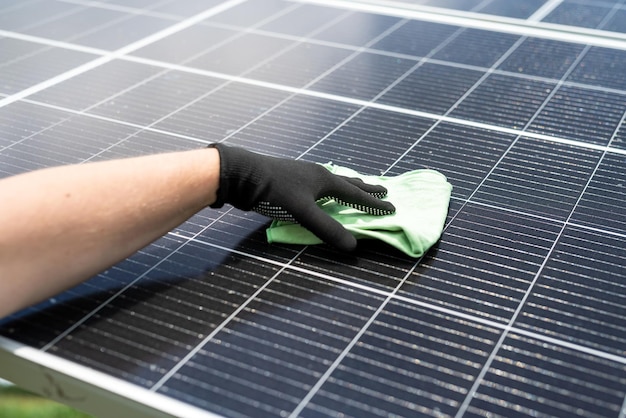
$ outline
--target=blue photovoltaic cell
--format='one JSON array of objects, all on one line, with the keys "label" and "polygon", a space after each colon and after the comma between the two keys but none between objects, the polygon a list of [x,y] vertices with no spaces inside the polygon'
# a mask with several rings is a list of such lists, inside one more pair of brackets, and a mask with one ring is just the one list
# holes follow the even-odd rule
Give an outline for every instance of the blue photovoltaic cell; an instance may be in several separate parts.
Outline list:
[{"label": "blue photovoltaic cell", "polygon": [[204,139],[213,142],[233,133],[242,126],[251,122],[278,104],[287,97],[286,93],[258,87],[226,82],[218,88],[205,92],[210,94],[204,96],[199,100],[181,108],[175,113],[155,125],[156,128]]},{"label": "blue photovoltaic cell", "polygon": [[119,95],[135,86],[140,85],[150,78],[154,77],[163,71],[157,67],[148,66],[124,61],[113,61],[68,79],[31,96],[35,101],[74,110],[85,110],[98,105]]},{"label": "blue photovoltaic cell", "polygon": [[494,358],[491,369],[484,377],[484,383],[479,387],[474,400],[463,416],[472,417],[481,417],[488,413],[508,415],[513,408],[519,416],[539,415],[556,416],[575,414],[585,416],[617,416],[620,411],[619,404],[623,397],[623,392],[615,389],[625,384],[625,372],[624,365],[607,359],[573,351],[565,347],[543,342],[524,336],[512,335],[504,341],[498,357]]},{"label": "blue photovoltaic cell", "polygon": [[524,0],[512,2],[505,0],[494,0],[487,3],[482,7],[476,8],[475,10],[481,13],[483,13],[513,18],[524,19],[528,18],[544,4],[544,0]]},{"label": "blue photovoltaic cell", "polygon": [[593,4],[573,3],[564,2],[559,6],[543,20],[544,22],[589,28],[598,28],[606,16],[610,13],[611,9],[601,4],[597,5]]},{"label": "blue photovoltaic cell", "polygon": [[611,18],[603,27],[603,29],[609,31],[622,33],[626,33],[626,10],[622,9],[616,11]]},{"label": "blue photovoltaic cell", "polygon": [[[303,87],[317,80],[335,67],[341,65],[342,62],[352,54],[349,49],[332,46],[328,46],[315,43],[301,43],[294,46],[282,54],[263,63],[247,75],[252,78],[268,82],[286,85],[293,87]],[[298,66],[293,66],[294,61],[298,63]]]},{"label": "blue photovoltaic cell", "polygon": [[3,30],[20,31],[24,31],[38,26],[51,19],[55,19],[67,14],[80,10],[80,7],[68,3],[49,1],[31,1],[29,2],[7,2],[1,6],[2,13],[0,13],[0,24]]},{"label": "blue photovoltaic cell", "polygon": [[[452,66],[427,63],[420,66],[398,82],[382,95],[378,101],[384,104],[388,104],[403,108],[416,110],[439,114],[446,114],[452,107],[484,74],[480,71],[468,70]],[[437,86],[447,85],[446,91],[442,93]]]},{"label": "blue photovoltaic cell", "polygon": [[460,28],[453,26],[421,21],[409,21],[396,28],[386,36],[376,42],[372,47],[380,51],[399,53],[417,57],[421,57],[429,55],[433,49],[438,46],[452,35],[460,32]]},{"label": "blue photovoltaic cell", "polygon": [[[227,207],[203,210],[153,243],[78,286],[0,321],[0,335],[152,392],[226,417],[535,416],[583,416],[624,418],[626,399],[625,257],[626,249],[625,184],[626,48],[613,48],[599,35],[592,45],[573,39],[566,43],[549,23],[623,32],[624,4],[613,1],[429,1],[379,2],[394,13],[376,13],[365,3],[302,2],[275,0],[185,0],[106,2],[37,0],[0,3],[0,178],[52,166],[193,149],[218,141],[274,156],[347,166],[366,174],[392,176],[416,169],[436,169],[454,186],[442,237],[421,259],[413,259],[378,241],[361,241],[355,253],[339,253],[330,246],[267,244],[268,217]],[[501,17],[518,19],[503,32],[488,22],[513,23]],[[541,38],[528,35],[527,24],[540,29]],[[106,54],[134,43],[131,53]],[[47,383],[33,381],[31,390],[40,390]],[[467,20],[445,20],[449,12]]]},{"label": "blue photovoltaic cell", "polygon": [[[452,195],[461,199],[468,199],[485,177],[494,167],[512,143],[515,137],[504,133],[475,128],[470,128],[441,122],[424,137],[405,155],[394,166],[390,172],[396,175],[416,167],[434,169],[444,173],[453,185]],[[437,148],[437,152],[432,151]]]},{"label": "blue photovoltaic cell", "polygon": [[[34,135],[50,126],[69,118],[67,114],[61,111],[51,110],[45,111],[41,107],[29,104],[19,102],[12,105],[4,107],[0,109],[0,129],[2,133],[0,137],[0,148],[3,149]],[[38,118],[32,118],[32,113],[38,113]],[[1,176],[6,177],[7,173]],[[1,170],[5,166],[0,166]]]},{"label": "blue photovoltaic cell", "polygon": [[625,169],[625,161],[622,155],[607,155],[603,160],[594,174],[573,215],[573,222],[592,227],[597,227],[622,234],[626,231],[626,218],[621,206],[626,194]]},{"label": "blue photovoltaic cell", "polygon": [[582,149],[560,144],[552,144],[539,140],[523,138],[514,144],[488,176],[474,194],[473,199],[485,203],[496,203],[500,206],[558,220],[566,220],[577,203],[579,197],[596,166],[601,155],[599,151]]},{"label": "blue photovoltaic cell", "polygon": [[13,59],[9,59],[0,66],[0,78],[2,82],[0,86],[0,92],[8,95],[17,93],[22,90],[44,81],[52,77],[58,76],[75,67],[86,63],[98,57],[87,53],[63,49],[30,44],[20,40],[3,40],[10,50],[9,54],[17,56]]},{"label": "blue photovoltaic cell", "polygon": [[[190,103],[200,100],[207,93],[221,85],[221,81],[183,72],[164,70],[154,76],[143,81],[140,85],[136,85],[129,91],[118,95],[94,107],[90,111],[94,114],[106,117],[116,118],[141,125],[150,125],[158,122]],[[155,95],[159,96],[159,100],[149,100]],[[176,85],[176,89],[172,89],[171,85]]]},{"label": "blue photovoltaic cell", "polygon": [[349,13],[338,14],[335,9],[311,5],[302,5],[301,7],[291,8],[287,13],[283,13],[279,16],[260,26],[259,30],[282,34],[297,36],[306,36],[307,34],[316,32],[327,25],[341,19],[341,17]]},{"label": "blue photovoltaic cell", "polygon": [[338,21],[328,28],[314,35],[313,38],[337,43],[358,46],[363,46],[374,40],[378,39],[382,35],[395,28],[397,25],[402,23],[400,19],[391,17],[372,14],[358,13],[353,13],[348,16]]},{"label": "blue photovoltaic cell", "polygon": [[311,86],[311,89],[359,99],[370,100],[377,96],[415,65],[415,61],[400,58],[368,53],[360,53],[342,66]]},{"label": "blue photovoltaic cell", "polygon": [[[28,171],[65,164],[74,164],[83,162],[121,141],[125,140],[135,133],[137,129],[91,118],[67,114],[67,118],[19,141],[7,147],[0,155],[0,163],[5,171],[11,174],[17,174]],[[89,135],[84,134],[89,131]]]},{"label": "blue photovoltaic cell", "polygon": [[273,37],[253,34],[240,36],[190,61],[188,65],[192,67],[234,75],[239,75],[243,73],[248,72],[250,68],[267,59],[280,53],[280,52],[293,45],[290,40]]},{"label": "blue photovoltaic cell", "polygon": [[[287,271],[272,281],[254,301],[247,305],[243,312],[222,331],[219,339],[214,340],[195,356],[160,390],[166,393],[195,394],[189,401],[202,405],[209,405],[220,399],[215,408],[222,412],[237,410],[252,415],[261,410],[274,415],[296,406],[299,400],[327,367],[327,359],[335,357],[363,326],[381,300],[380,296],[365,293],[301,273]],[[259,404],[251,406],[243,394],[251,394],[259,400]],[[228,356],[235,352],[239,353],[237,361],[230,360]],[[203,381],[202,388],[197,385]]]},{"label": "blue photovoltaic cell", "polygon": [[75,12],[63,14],[57,18],[32,27],[25,31],[29,34],[51,39],[71,42],[96,48],[109,49],[117,49],[167,27],[173,24],[172,20],[148,16],[134,15],[122,12],[93,8],[78,8]]},{"label": "blue photovoltaic cell", "polygon": [[204,54],[217,49],[222,45],[243,35],[236,30],[205,25],[195,25],[174,34],[156,42],[150,44],[136,51],[133,55],[171,63],[182,64],[187,62]]},{"label": "blue photovoltaic cell", "polygon": [[626,51],[618,50],[610,50],[598,47],[592,47],[582,60],[579,66],[575,68],[568,80],[590,85],[615,89],[622,90],[626,89],[626,80],[622,76],[626,68]]},{"label": "blue photovoltaic cell", "polygon": [[[540,330],[548,335],[560,338],[621,356],[626,338],[626,331],[620,322],[613,320],[624,315],[624,304],[623,281],[615,273],[614,266],[624,266],[623,236],[609,236],[575,228],[567,228],[562,234],[551,258],[544,269],[522,311],[517,323],[523,329]],[[565,318],[577,316],[576,322],[572,323]],[[584,311],[588,314],[580,315]]]},{"label": "blue photovoltaic cell", "polygon": [[546,256],[560,229],[560,224],[498,209],[491,209],[469,203],[454,219],[444,233],[444,239],[424,259],[403,285],[399,294],[410,299],[502,323],[510,320]]},{"label": "blue photovoltaic cell", "polygon": [[612,138],[626,110],[626,106],[623,95],[600,91],[561,86],[533,121],[528,130],[580,141],[603,145],[607,145]]},{"label": "blue photovoltaic cell", "polygon": [[466,29],[457,33],[458,35],[433,55],[433,58],[462,64],[486,67],[492,66],[519,38],[519,36],[474,29]]},{"label": "blue photovoltaic cell", "polygon": [[[338,128],[359,109],[357,106],[343,103],[330,101],[312,97],[293,95],[283,100],[268,112],[232,134],[229,138],[229,143],[245,147],[252,150],[261,151],[274,155],[282,157],[298,158],[314,148],[321,141]],[[335,158],[334,154],[331,159]]]},{"label": "blue photovoltaic cell", "polygon": [[[352,416],[377,416],[384,412],[405,416],[416,414],[429,414],[431,410],[443,415],[453,415],[456,404],[460,402],[498,336],[499,330],[474,324],[420,307],[401,302],[393,302],[373,323],[361,340],[321,388],[302,413],[304,417],[331,416],[346,413]],[[440,396],[443,387],[453,387],[457,389]],[[375,400],[367,403],[350,401],[365,397]],[[447,364],[447,368],[439,367],[442,362]]]},{"label": "blue photovoltaic cell", "polygon": [[503,127],[520,129],[526,126],[532,119],[555,87],[554,83],[521,78],[508,77],[498,74],[492,74],[472,91],[450,114],[455,117],[482,122]]},{"label": "blue photovoltaic cell", "polygon": [[[403,154],[411,144],[418,140],[432,124],[432,120],[416,117],[402,117],[402,126],[398,125],[399,119],[395,113],[383,111],[367,109],[359,113],[338,129],[328,138],[307,153],[307,159],[322,163],[330,161],[336,164],[354,169],[360,172],[372,175],[380,175]],[[377,160],[372,162],[371,155],[372,150],[377,150]],[[386,137],[384,148],[379,145],[381,137]]]},{"label": "blue photovoltaic cell", "polygon": [[537,38],[528,38],[510,55],[497,69],[512,72],[516,72],[520,74],[551,78],[557,79],[561,79],[574,62],[580,55],[584,49],[584,45],[573,44],[550,40]]}]

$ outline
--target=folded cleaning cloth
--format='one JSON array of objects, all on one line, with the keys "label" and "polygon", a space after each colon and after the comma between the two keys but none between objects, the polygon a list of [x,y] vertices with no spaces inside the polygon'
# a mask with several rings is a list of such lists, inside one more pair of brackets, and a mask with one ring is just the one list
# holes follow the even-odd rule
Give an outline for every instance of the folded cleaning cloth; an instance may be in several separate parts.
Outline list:
[{"label": "folded cleaning cloth", "polygon": [[[436,171],[427,169],[411,171],[395,177],[373,176],[362,175],[351,169],[327,163],[323,165],[333,173],[344,176],[360,178],[367,183],[383,185],[389,192],[384,199],[394,204],[396,211],[393,215],[376,216],[336,203],[333,199],[318,203],[323,210],[338,221],[358,239],[365,238],[379,239],[416,258],[422,256],[441,236],[447,214],[452,187],[444,175]],[[307,229],[296,223],[275,220],[266,231],[268,242],[311,245],[322,243],[319,239]]]}]

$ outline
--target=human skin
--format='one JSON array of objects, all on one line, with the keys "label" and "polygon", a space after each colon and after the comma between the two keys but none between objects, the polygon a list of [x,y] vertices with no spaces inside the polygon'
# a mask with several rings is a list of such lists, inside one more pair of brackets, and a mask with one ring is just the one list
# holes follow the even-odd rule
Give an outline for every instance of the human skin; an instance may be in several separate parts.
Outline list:
[{"label": "human skin", "polygon": [[220,157],[215,149],[206,148],[196,150],[49,168],[26,173],[0,180],[0,318],[59,293],[97,274],[149,244],[215,201],[219,182]]}]

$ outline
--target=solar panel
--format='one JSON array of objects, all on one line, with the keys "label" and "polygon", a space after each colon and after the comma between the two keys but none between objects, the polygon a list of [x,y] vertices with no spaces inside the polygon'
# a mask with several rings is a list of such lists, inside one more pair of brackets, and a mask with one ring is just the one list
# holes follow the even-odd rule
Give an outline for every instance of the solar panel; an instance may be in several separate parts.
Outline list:
[{"label": "solar panel", "polygon": [[265,240],[266,217],[229,208],[204,210],[144,249],[75,288],[0,321],[0,377],[101,416],[356,416],[563,416],[626,417],[626,270],[625,161],[626,66],[623,1],[586,2],[575,0],[476,1],[186,0],[140,1],[33,0],[22,2],[0,1],[0,177],[46,167],[196,148],[217,140],[272,155],[347,166],[365,174],[390,176],[428,167],[444,173],[454,187],[443,238],[418,261],[376,241],[361,241],[355,254],[339,254],[327,246],[269,245]]}]

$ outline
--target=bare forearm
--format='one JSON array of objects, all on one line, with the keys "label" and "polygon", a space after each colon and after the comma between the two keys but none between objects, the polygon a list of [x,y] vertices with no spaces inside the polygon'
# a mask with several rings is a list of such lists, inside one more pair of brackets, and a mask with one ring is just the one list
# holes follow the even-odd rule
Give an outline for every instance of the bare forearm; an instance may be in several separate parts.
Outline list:
[{"label": "bare forearm", "polygon": [[29,173],[0,181],[0,299],[0,317],[71,287],[116,263],[153,241],[214,201],[219,181],[219,156],[213,148],[193,151],[164,154],[128,159],[54,168]]}]

